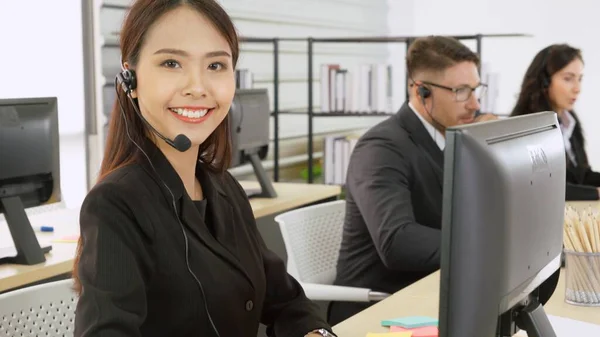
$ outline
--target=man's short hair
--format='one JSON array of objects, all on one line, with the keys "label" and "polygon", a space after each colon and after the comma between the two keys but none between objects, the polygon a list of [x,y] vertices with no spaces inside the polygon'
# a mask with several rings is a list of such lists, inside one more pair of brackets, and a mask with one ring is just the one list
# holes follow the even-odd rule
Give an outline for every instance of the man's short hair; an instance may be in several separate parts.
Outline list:
[{"label": "man's short hair", "polygon": [[459,63],[467,61],[472,62],[478,67],[480,62],[478,55],[458,40],[451,37],[441,36],[429,36],[427,37],[417,38],[409,47],[406,58],[406,68],[408,73],[411,78],[417,74],[423,72],[431,72],[436,73],[441,72]]}]

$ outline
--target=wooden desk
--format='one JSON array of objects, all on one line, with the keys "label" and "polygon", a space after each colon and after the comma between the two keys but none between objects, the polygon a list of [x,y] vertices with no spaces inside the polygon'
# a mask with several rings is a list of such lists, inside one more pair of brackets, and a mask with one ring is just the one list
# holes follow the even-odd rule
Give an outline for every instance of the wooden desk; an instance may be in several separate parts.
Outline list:
[{"label": "wooden desk", "polygon": [[[388,330],[380,326],[381,320],[388,318],[419,315],[438,317],[439,303],[439,271],[394,294],[388,298],[372,306],[333,327],[335,333],[339,336],[350,337],[364,337],[367,332],[387,332]],[[546,313],[550,315],[564,317],[600,325],[600,308],[574,306],[564,302],[565,292],[565,280],[562,272],[559,283],[552,297],[545,306]],[[570,202],[567,204],[577,209],[590,208],[600,210],[600,202],[590,201]]]},{"label": "wooden desk", "polygon": [[[389,318],[420,315],[438,317],[439,303],[439,272],[436,272],[357,314],[333,327],[334,333],[341,337],[364,337],[369,332],[388,332],[388,328],[380,327],[381,320]],[[564,301],[565,295],[565,282],[563,272],[561,272],[560,280],[552,297],[544,307],[547,314],[557,316],[564,317],[600,325],[600,308],[576,306],[568,304]]]},{"label": "wooden desk", "polygon": [[[51,244],[53,247],[50,253],[46,255],[46,262],[34,266],[12,265],[0,265],[0,292],[2,292],[71,272],[77,243],[59,243],[51,242],[53,239],[79,233],[79,224],[78,220],[79,210],[68,210],[49,223],[45,222],[46,225],[54,225],[55,233],[37,233],[41,245]],[[338,197],[341,192],[340,186],[311,184],[273,183],[278,196],[277,198],[251,198],[250,201],[256,218],[282,212],[313,203]],[[7,228],[0,228],[0,246],[6,246],[10,236]],[[33,226],[40,225],[40,221],[50,221],[43,215],[29,218]],[[251,182],[240,182],[245,187],[256,187],[259,183]]]}]

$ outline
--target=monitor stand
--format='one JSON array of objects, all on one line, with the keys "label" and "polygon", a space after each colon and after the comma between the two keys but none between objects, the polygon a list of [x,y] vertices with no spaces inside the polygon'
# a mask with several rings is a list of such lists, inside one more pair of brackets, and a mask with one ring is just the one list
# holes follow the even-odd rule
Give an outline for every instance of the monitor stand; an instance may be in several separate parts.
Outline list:
[{"label": "monitor stand", "polygon": [[0,264],[8,263],[26,265],[32,265],[45,262],[46,260],[44,254],[49,252],[53,248],[49,246],[41,248],[25,211],[21,198],[17,196],[0,198],[0,202],[4,210],[4,215],[10,231],[17,253],[15,257],[8,257],[0,259]]},{"label": "monitor stand", "polygon": [[249,196],[255,197],[272,198],[276,198],[277,194],[265,170],[259,157],[258,153],[252,153],[247,155],[253,167],[256,176],[261,188],[261,191],[255,194]]},{"label": "monitor stand", "polygon": [[516,322],[519,327],[527,332],[528,337],[556,337],[556,334],[541,303],[534,299],[526,306],[520,309],[517,313]]},{"label": "monitor stand", "polygon": [[528,303],[523,306],[518,307],[511,310],[502,315],[501,332],[498,336],[511,336],[514,334],[517,327],[525,331],[526,331],[528,337],[557,337],[557,336],[542,305],[536,298],[538,297],[530,296]]}]

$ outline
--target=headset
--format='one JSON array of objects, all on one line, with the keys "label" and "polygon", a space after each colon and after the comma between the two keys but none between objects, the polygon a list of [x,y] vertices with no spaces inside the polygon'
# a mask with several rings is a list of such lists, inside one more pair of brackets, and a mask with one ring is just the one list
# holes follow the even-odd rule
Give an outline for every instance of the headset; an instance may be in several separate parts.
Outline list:
[{"label": "headset", "polygon": [[131,95],[131,92],[137,88],[137,82],[136,75],[134,70],[124,68],[121,63],[121,72],[117,76],[117,81],[120,83],[123,90],[129,98],[136,113],[150,130],[169,145],[179,151],[184,152],[188,150],[191,146],[191,140],[183,134],[179,134],[172,140],[164,136],[159,132],[143,117],[135,100]]},{"label": "headset", "polygon": [[208,307],[205,293],[201,282],[192,270],[189,261],[189,245],[188,238],[183,225],[180,219],[177,209],[174,194],[158,173],[152,162],[147,154],[133,139],[130,134],[126,116],[118,91],[119,84],[129,99],[136,113],[152,132],[171,146],[181,152],[187,151],[191,146],[191,142],[189,138],[181,133],[172,140],[164,136],[153,127],[142,115],[136,101],[131,95],[132,91],[136,89],[137,85],[137,81],[135,71],[130,69],[126,69],[121,61],[121,72],[116,75],[115,82],[115,87],[117,99],[121,110],[121,115],[123,119],[127,136],[132,143],[138,148],[148,161],[153,170],[163,185],[168,191],[172,199],[172,205],[175,216],[181,228],[185,244],[185,250],[186,264],[188,271],[197,283],[204,299],[204,307],[213,330],[216,336],[221,337],[210,314]]},{"label": "headset", "polygon": [[432,93],[430,89],[422,85],[416,85],[419,87],[417,88],[418,94],[423,100],[431,96]]},{"label": "headset", "polygon": [[412,83],[411,86],[413,84],[417,86],[417,94],[420,98],[423,106],[427,113],[429,115],[433,122],[433,124],[436,124],[439,128],[446,129],[446,127],[436,119],[433,115],[433,99],[432,102],[432,109],[430,110],[426,107],[425,99],[432,97],[433,95],[432,90],[422,84],[418,84],[411,76]]},{"label": "headset", "polygon": [[548,47],[546,51],[544,52],[540,67],[542,71],[540,73],[542,85],[543,90],[544,89],[548,89],[550,85],[551,79],[550,75],[548,74],[547,67],[547,63],[549,59],[549,57],[552,51],[552,47]]}]

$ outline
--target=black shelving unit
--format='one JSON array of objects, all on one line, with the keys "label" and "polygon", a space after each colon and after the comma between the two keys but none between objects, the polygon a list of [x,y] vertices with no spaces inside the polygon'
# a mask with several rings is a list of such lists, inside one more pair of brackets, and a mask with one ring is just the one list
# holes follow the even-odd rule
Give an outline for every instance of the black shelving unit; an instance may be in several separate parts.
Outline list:
[{"label": "black shelving unit", "polygon": [[272,44],[273,48],[273,111],[270,113],[274,120],[274,138],[273,159],[274,163],[273,172],[273,178],[274,182],[279,182],[279,44],[280,38],[264,38],[240,37],[240,43],[257,43]]},{"label": "black shelving unit", "polygon": [[[315,43],[405,43],[407,51],[412,41],[422,36],[395,36],[391,37],[381,36],[371,37],[316,38],[312,37],[267,37],[263,38],[255,37],[240,37],[240,43],[252,43],[271,44],[273,48],[273,110],[271,114],[274,120],[273,159],[274,163],[273,172],[273,178],[274,182],[279,182],[279,117],[281,113],[290,114],[306,114],[308,119],[307,149],[308,155],[308,183],[314,183],[313,166],[314,157],[313,130],[313,119],[321,117],[346,117],[350,116],[377,117],[393,115],[393,113],[374,112],[362,113],[332,112],[318,112],[313,110],[313,69],[314,47]],[[279,111],[279,87],[280,83],[279,64],[279,49],[281,41],[294,42],[307,42],[308,68],[308,108],[304,111]],[[483,37],[520,37],[531,36],[527,34],[478,34],[476,35],[459,35],[451,37],[461,40],[476,40],[477,46],[477,52],[481,58]],[[105,4],[104,7],[112,9],[126,9],[130,6]],[[116,40],[104,42],[103,47],[119,47]]]},{"label": "black shelving unit", "polygon": [[[382,116],[391,115],[394,113],[320,113],[313,110],[313,52],[315,43],[405,43],[407,51],[412,42],[422,36],[402,36],[386,37],[376,36],[374,37],[358,37],[336,38],[319,38],[309,37],[306,39],[308,44],[307,48],[308,60],[308,109],[307,113],[308,123],[308,144],[307,148],[308,156],[308,183],[314,183],[313,164],[313,119],[317,117],[336,117],[359,116]],[[474,35],[462,35],[450,36],[459,40],[476,40],[476,51],[480,59],[482,54],[482,42],[483,38],[492,37],[525,37],[531,35],[525,34],[478,34]],[[405,78],[405,82],[408,83],[408,78]],[[406,91],[406,97],[408,97],[408,91]]]}]

